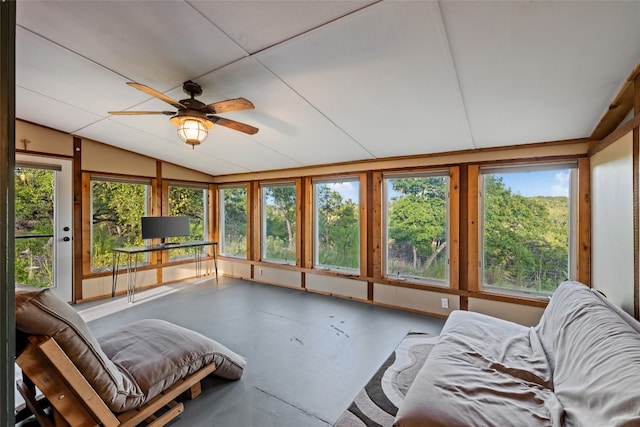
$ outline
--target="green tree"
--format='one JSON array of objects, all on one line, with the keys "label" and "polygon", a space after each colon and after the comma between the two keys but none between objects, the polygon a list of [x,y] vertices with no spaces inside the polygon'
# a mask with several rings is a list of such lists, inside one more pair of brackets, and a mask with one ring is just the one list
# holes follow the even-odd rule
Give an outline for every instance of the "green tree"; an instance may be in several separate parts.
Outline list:
[{"label": "green tree", "polygon": [[393,197],[388,207],[389,267],[407,274],[406,267],[402,267],[402,260],[406,258],[403,254],[410,251],[411,255],[411,270],[417,276],[444,279],[446,274],[444,270],[437,272],[430,271],[432,265],[437,258],[446,248],[446,196],[447,192],[446,177],[433,177],[417,177],[399,178],[390,180],[393,191],[399,195]]},{"label": "green tree", "polygon": [[267,237],[267,257],[274,259],[290,259],[295,257],[295,249],[296,245],[295,238],[296,214],[296,187],[292,185],[278,185],[276,186],[270,186],[265,188],[266,217]]},{"label": "green tree", "polygon": [[229,255],[246,255],[247,251],[247,245],[246,241],[247,235],[247,192],[245,187],[240,188],[227,188],[223,189],[224,218],[224,252]]},{"label": "green tree", "polygon": [[15,179],[15,261],[14,272],[16,282],[41,287],[51,286],[53,282],[53,254],[52,239],[48,237],[29,237],[21,238],[21,236],[43,235],[48,236],[54,233],[54,171],[50,170],[34,168],[15,168]]},{"label": "green tree", "polygon": [[127,182],[92,180],[92,187],[92,269],[99,269],[111,268],[112,248],[119,246],[131,246],[143,244],[140,228],[141,224],[140,219],[146,213],[146,203],[147,185]]},{"label": "green tree", "polygon": [[[484,232],[483,236],[484,256],[484,282],[491,285],[546,292],[552,291],[562,278],[566,278],[568,261],[568,229],[566,220],[558,220],[551,216],[549,207],[538,198],[528,197],[513,193],[505,186],[502,178],[492,175],[484,175]],[[568,198],[564,198],[567,209],[568,215]]]},{"label": "green tree", "polygon": [[351,200],[344,200],[340,193],[331,189],[328,185],[320,184],[317,188],[317,207],[318,245],[319,249],[318,258],[318,264],[357,269],[359,265],[359,224],[358,205]]}]

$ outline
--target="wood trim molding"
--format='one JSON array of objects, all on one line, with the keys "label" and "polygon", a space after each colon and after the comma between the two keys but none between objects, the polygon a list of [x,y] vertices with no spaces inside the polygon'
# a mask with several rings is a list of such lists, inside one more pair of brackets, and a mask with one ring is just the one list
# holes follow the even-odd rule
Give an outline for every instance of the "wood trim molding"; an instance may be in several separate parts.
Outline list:
[{"label": "wood trim molding", "polygon": [[[74,220],[74,237],[81,236],[81,254],[82,278],[87,277],[91,272],[91,223],[90,219],[91,215],[91,207],[89,203],[81,203],[82,215]],[[91,173],[82,172],[82,183],[81,188],[82,200],[91,200]],[[79,224],[80,230],[80,234],[75,234],[76,226],[75,224]]]},{"label": "wood trim molding", "polygon": [[248,220],[247,247],[248,251],[247,255],[247,259],[255,261],[259,261],[261,258],[261,212],[262,200],[259,181],[253,181],[247,185]]},{"label": "wood trim molding", "polygon": [[302,178],[295,178],[296,198],[296,224],[295,229],[296,261],[296,266],[302,266],[302,261],[303,251],[304,251],[302,242],[299,236],[304,236],[304,223],[302,207],[303,193]]},{"label": "wood trim molding", "polygon": [[303,251],[301,256],[302,260],[302,265],[300,267],[310,269],[313,265],[313,242],[314,226],[313,203],[313,191],[312,182],[310,176],[302,178],[301,205],[303,220],[303,232],[302,236]]},{"label": "wood trim molding", "polygon": [[590,157],[598,153],[630,132],[632,132],[634,128],[640,127],[640,115],[636,115],[630,120],[626,122],[610,134],[605,138],[599,141],[593,141],[588,151],[588,156]]},{"label": "wood trim molding", "polygon": [[638,64],[631,73],[611,103],[598,124],[592,133],[589,139],[596,140],[600,140],[608,136],[617,128],[634,106],[636,94],[635,81],[640,73],[640,64]]},{"label": "wood trim molding", "polygon": [[360,246],[359,255],[360,253],[360,274],[364,276],[368,276],[369,259],[370,255],[369,236],[370,238],[368,215],[369,186],[368,173],[362,173],[358,175],[359,189],[359,204]]},{"label": "wood trim molding", "polygon": [[451,289],[460,289],[460,198],[460,167],[456,166],[450,168],[449,173],[449,262],[449,284]]},{"label": "wood trim molding", "polygon": [[479,174],[479,165],[468,165],[467,176],[467,248],[467,277],[465,278],[467,283],[467,289],[472,292],[479,292],[479,198],[479,190],[478,186]]},{"label": "wood trim molding", "polygon": [[577,242],[578,255],[577,253],[578,280],[586,285],[590,286],[591,280],[591,194],[590,171],[590,158],[579,158],[578,163],[578,219]]},{"label": "wood trim molding", "polygon": [[381,171],[374,171],[371,176],[372,183],[371,200],[371,225],[372,241],[371,246],[372,269],[368,274],[375,278],[382,278],[384,274],[383,265],[384,252],[382,247],[383,243],[383,223],[384,219],[383,210],[385,205],[383,185],[382,183],[383,175]]},{"label": "wood trim molding", "polygon": [[[88,270],[84,270],[84,264],[83,247],[90,248],[90,234],[87,236],[89,241],[85,243],[85,237],[83,234],[84,219],[86,214],[87,222],[89,222],[90,212],[85,212],[84,205],[88,205],[88,203],[83,203],[84,200],[91,201],[90,197],[84,198],[85,193],[84,188],[84,177],[82,173],[82,139],[73,136],[73,151],[72,170],[73,213],[73,247],[72,302],[74,303],[83,298],[83,291],[82,287],[83,277],[83,271],[90,271],[90,265]],[[90,263],[90,254],[86,260]],[[85,176],[89,179],[89,175]]]}]

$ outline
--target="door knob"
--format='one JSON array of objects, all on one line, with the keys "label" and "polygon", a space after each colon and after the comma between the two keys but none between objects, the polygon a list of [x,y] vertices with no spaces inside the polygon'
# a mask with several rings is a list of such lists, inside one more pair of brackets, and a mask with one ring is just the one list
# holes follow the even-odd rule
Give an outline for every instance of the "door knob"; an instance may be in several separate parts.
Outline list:
[{"label": "door knob", "polygon": [[71,238],[66,236],[64,238],[63,236],[63,241],[67,242],[71,240]]}]

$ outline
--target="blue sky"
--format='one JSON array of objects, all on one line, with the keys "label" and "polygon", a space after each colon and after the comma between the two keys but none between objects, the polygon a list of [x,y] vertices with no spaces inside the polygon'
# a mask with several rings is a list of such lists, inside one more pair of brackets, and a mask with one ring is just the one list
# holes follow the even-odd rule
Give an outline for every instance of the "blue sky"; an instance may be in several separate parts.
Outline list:
[{"label": "blue sky", "polygon": [[[502,177],[504,183],[506,187],[511,189],[512,192],[526,197],[541,196],[569,196],[570,173],[569,169],[556,170],[494,174],[498,177]],[[327,184],[331,189],[339,192],[345,200],[351,199],[358,204],[358,186],[357,182],[346,181],[341,183],[329,183]]]},{"label": "blue sky", "polygon": [[502,178],[506,187],[511,189],[512,192],[526,197],[539,196],[569,196],[569,190],[570,177],[568,168],[562,170],[558,170],[497,174],[495,175]]}]

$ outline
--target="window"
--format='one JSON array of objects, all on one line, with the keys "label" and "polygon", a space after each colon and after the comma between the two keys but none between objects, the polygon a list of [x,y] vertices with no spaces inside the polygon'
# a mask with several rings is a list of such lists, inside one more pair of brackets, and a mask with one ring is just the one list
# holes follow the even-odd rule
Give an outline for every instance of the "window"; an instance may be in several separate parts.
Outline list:
[{"label": "window", "polygon": [[359,182],[357,178],[346,178],[337,180],[321,180],[313,182],[314,192],[314,267],[333,269],[359,270],[359,245],[360,241],[359,218]]},{"label": "window", "polygon": [[[183,242],[197,240],[205,240],[208,235],[208,230],[207,226],[208,222],[207,210],[208,190],[206,186],[169,184],[168,188],[169,216],[189,216],[190,236],[176,237],[172,241],[179,242]],[[170,252],[171,259],[189,256],[193,256],[193,249],[181,248],[183,249],[172,249]]]},{"label": "window", "polygon": [[448,173],[440,173],[385,176],[383,181],[385,197],[385,217],[386,249],[385,274],[389,277],[404,278],[433,281],[447,283],[448,273]]},{"label": "window", "polygon": [[221,246],[220,251],[223,255],[246,258],[247,254],[247,190],[245,185],[241,187],[224,187],[220,188],[220,226]]},{"label": "window", "polygon": [[150,186],[149,182],[122,180],[100,177],[91,177],[91,216],[92,220],[91,231],[91,271],[95,272],[110,269],[112,265],[112,247],[133,246],[144,244],[141,234],[141,217],[146,215],[150,191]]},{"label": "window", "polygon": [[273,184],[261,186],[262,196],[262,259],[285,263],[295,263],[296,259],[296,188],[295,184]]},{"label": "window", "polygon": [[575,163],[556,164],[521,167],[487,168],[481,169],[480,185],[481,197],[481,280],[484,287],[499,290],[513,291],[544,295],[551,295],[562,281],[574,278],[576,269],[574,242],[576,217],[575,212],[575,191],[577,171]]}]

